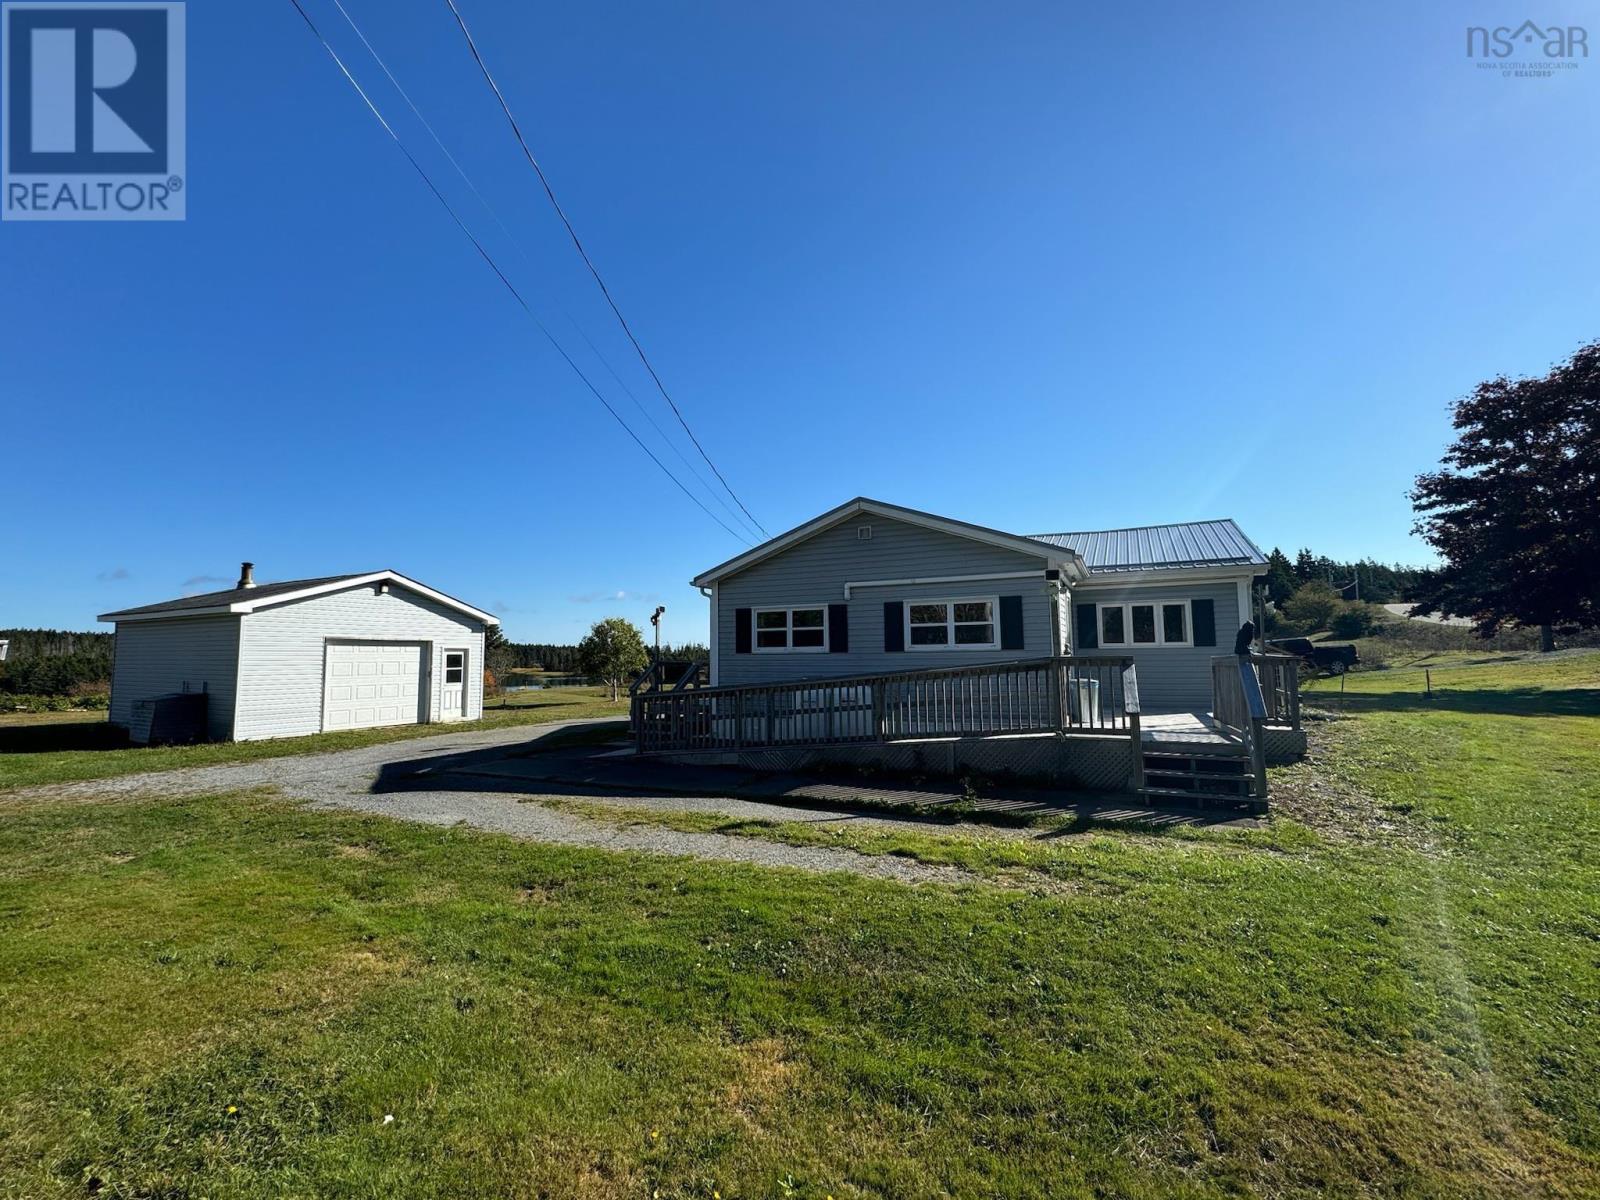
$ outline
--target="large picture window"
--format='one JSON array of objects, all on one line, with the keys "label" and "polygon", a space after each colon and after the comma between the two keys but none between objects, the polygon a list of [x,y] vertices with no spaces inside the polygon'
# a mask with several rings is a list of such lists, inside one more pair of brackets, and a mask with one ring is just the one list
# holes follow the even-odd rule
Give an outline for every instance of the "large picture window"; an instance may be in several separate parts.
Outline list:
[{"label": "large picture window", "polygon": [[906,645],[909,650],[992,649],[998,646],[996,617],[997,601],[991,598],[941,601],[911,601],[906,604]]},{"label": "large picture window", "polygon": [[826,652],[828,648],[826,606],[801,608],[756,609],[754,613],[754,651],[759,652]]},{"label": "large picture window", "polygon": [[1162,646],[1185,647],[1192,646],[1192,624],[1189,600],[1102,605],[1098,606],[1100,645],[1104,647],[1147,647]]}]

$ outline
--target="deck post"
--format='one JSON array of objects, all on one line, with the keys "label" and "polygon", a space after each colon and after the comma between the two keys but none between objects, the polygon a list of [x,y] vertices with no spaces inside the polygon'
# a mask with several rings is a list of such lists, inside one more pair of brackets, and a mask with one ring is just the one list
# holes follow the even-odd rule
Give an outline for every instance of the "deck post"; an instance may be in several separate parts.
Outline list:
[{"label": "deck post", "polygon": [[1132,767],[1130,780],[1133,790],[1143,792],[1146,785],[1142,744],[1141,721],[1141,707],[1138,691],[1136,667],[1133,658],[1124,658],[1122,668],[1124,701],[1123,705],[1129,737],[1130,753]]},{"label": "deck post", "polygon": [[774,743],[775,727],[775,718],[774,714],[775,692],[769,688],[765,694],[766,701],[765,722],[765,744],[770,746]]},{"label": "deck post", "polygon": [[734,698],[735,736],[735,749],[742,749],[744,745],[744,692],[736,692]]}]

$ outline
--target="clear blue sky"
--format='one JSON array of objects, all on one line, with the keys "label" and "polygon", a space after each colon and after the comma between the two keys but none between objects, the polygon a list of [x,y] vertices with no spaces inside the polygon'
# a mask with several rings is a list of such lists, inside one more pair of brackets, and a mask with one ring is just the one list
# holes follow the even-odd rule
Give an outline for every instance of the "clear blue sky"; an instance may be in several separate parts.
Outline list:
[{"label": "clear blue sky", "polygon": [[[562,5],[460,0],[558,192],[680,404],[738,492],[774,534],[860,493],[1022,533],[1231,515],[1262,545],[1416,561],[1405,489],[1448,440],[1447,403],[1486,376],[1538,372],[1600,333],[1600,11],[1561,4],[1161,5],[639,3]],[[551,353],[420,184],[284,0],[190,0],[188,218],[184,224],[0,224],[0,344],[5,518],[0,523],[0,624],[89,628],[96,612],[229,584],[244,557],[268,580],[390,566],[499,611],[514,640],[574,640],[594,618],[667,604],[669,638],[704,637],[704,603],[686,579],[742,548],[668,485]],[[328,0],[304,1],[554,328],[595,365],[565,315],[579,322],[666,429],[670,420],[582,273],[439,0],[346,3],[518,238],[509,245],[414,124]],[[1589,20],[1597,57],[1553,80],[1506,79],[1466,62],[1465,25]],[[344,483],[355,448],[411,484],[384,499]],[[593,368],[625,413],[655,438],[603,368]]]}]

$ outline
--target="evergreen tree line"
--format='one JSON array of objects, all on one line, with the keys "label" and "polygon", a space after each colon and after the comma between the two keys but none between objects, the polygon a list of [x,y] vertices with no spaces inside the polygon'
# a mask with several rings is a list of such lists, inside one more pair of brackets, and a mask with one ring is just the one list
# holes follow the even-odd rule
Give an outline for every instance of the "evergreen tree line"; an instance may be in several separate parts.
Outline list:
[{"label": "evergreen tree line", "polygon": [[31,629],[0,629],[0,640],[9,641],[8,657],[0,666],[0,692],[12,694],[47,695],[71,695],[108,691],[112,667],[113,637],[110,633]]},{"label": "evergreen tree line", "polygon": [[1275,547],[1268,557],[1266,586],[1272,603],[1280,605],[1307,583],[1328,584],[1342,600],[1380,604],[1411,600],[1431,574],[1429,568],[1381,563],[1369,558],[1357,561],[1339,561],[1302,547],[1292,561],[1280,548]]}]

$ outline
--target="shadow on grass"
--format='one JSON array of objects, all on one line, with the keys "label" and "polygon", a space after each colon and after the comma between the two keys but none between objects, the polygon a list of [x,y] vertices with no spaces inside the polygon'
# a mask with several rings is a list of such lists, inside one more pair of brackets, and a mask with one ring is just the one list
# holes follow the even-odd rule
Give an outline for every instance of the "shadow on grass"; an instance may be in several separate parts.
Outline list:
[{"label": "shadow on grass", "polygon": [[[1135,827],[1155,832],[1183,827],[1257,824],[1256,820],[1236,807],[1153,806],[1132,795],[988,784],[976,798],[959,778],[899,780],[880,774],[857,778],[843,773],[763,772],[735,766],[701,766],[607,754],[596,746],[615,737],[615,723],[608,732],[584,725],[520,745],[504,745],[457,753],[441,753],[383,765],[370,790],[379,794],[414,791],[500,793],[522,797],[564,798],[682,796],[739,799],[849,816],[864,815],[927,826],[969,823],[1016,827],[1041,824],[1040,837],[1063,837],[1097,826]],[[741,821],[732,819],[720,832],[736,833]]]},{"label": "shadow on grass", "polygon": [[0,753],[23,754],[69,751],[94,751],[124,749],[129,746],[126,730],[99,718],[78,722],[0,727]]},{"label": "shadow on grass", "polygon": [[1335,711],[1448,711],[1492,715],[1564,717],[1577,716],[1600,716],[1600,689],[1564,689],[1508,688],[1461,690],[1435,688],[1431,699],[1420,690],[1376,694],[1352,692],[1341,695],[1336,691],[1309,690],[1303,693],[1304,701]]}]

